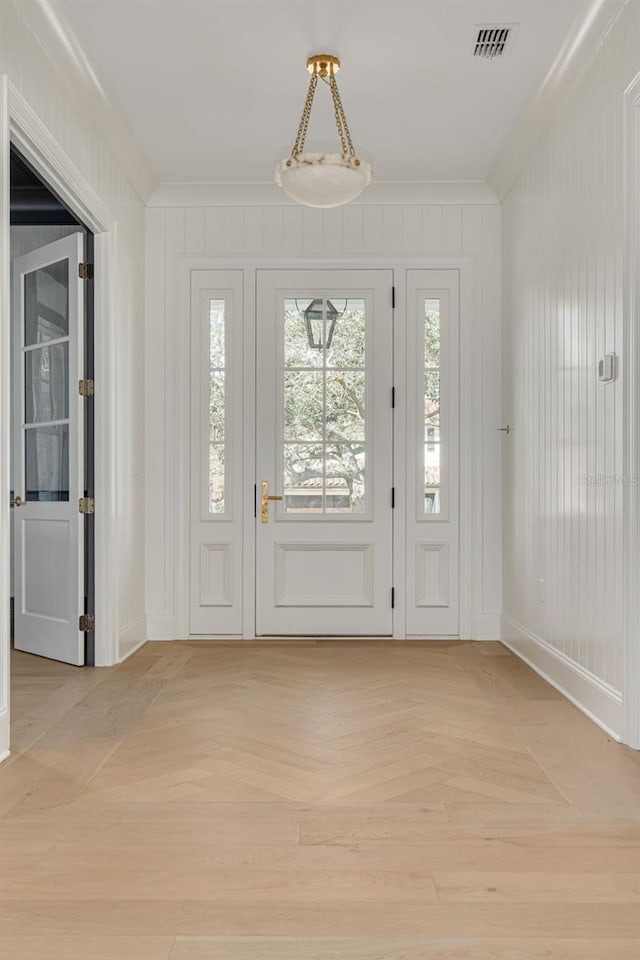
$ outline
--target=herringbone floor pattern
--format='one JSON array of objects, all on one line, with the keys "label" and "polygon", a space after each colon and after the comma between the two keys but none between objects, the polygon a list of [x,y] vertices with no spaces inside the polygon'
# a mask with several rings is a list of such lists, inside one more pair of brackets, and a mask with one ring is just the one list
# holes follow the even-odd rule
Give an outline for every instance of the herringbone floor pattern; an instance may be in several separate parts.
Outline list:
[{"label": "herringbone floor pattern", "polygon": [[23,655],[14,656],[13,756],[0,770],[3,854],[1,934],[9,960],[494,960],[631,960],[640,954],[640,766],[636,755],[611,741],[500,644],[331,641],[299,642],[149,644],[124,664],[110,670],[81,671]]}]

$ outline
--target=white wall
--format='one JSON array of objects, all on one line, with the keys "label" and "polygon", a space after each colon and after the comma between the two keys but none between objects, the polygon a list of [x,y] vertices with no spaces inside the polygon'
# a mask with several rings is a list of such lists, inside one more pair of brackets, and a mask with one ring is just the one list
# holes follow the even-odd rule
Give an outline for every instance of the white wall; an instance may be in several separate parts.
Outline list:
[{"label": "white wall", "polygon": [[597,380],[597,360],[611,350],[623,357],[623,274],[625,229],[624,90],[640,69],[640,1],[624,4],[544,137],[509,192],[503,206],[504,244],[504,418],[514,431],[505,443],[503,548],[504,564],[504,638],[614,734],[621,734],[623,675],[623,494],[623,394],[622,361],[617,381],[606,385]]},{"label": "white wall", "polygon": [[[479,553],[474,562],[475,596],[471,599],[474,616],[469,632],[481,638],[498,636],[501,603],[500,562],[500,471],[501,435],[497,433],[500,414],[500,209],[488,190],[453,185],[432,189],[446,197],[446,202],[384,204],[371,202],[324,211],[283,204],[279,198],[251,205],[219,205],[224,188],[159,188],[147,213],[146,453],[147,463],[147,605],[149,638],[168,639],[185,633],[177,592],[182,561],[177,504],[182,491],[188,491],[189,464],[178,455],[180,432],[188,431],[188,424],[175,422],[176,392],[182,383],[176,361],[181,341],[189,336],[189,306],[177,292],[178,267],[191,257],[208,268],[224,267],[225,263],[280,264],[286,259],[317,264],[330,259],[365,265],[375,259],[376,266],[412,257],[412,266],[421,266],[421,257],[434,257],[444,267],[448,256],[470,255],[474,268],[474,312],[480,351],[476,358],[479,370],[474,424],[468,426],[479,433],[481,454],[473,475],[473,516]],[[455,197],[478,197],[477,201],[456,202]],[[262,199],[270,197],[269,188],[258,191]]]},{"label": "white wall", "polygon": [[[7,74],[10,82],[9,102],[13,91],[17,91],[48,130],[114,218],[116,295],[112,313],[117,353],[117,387],[114,398],[117,433],[117,455],[113,464],[115,517],[117,525],[117,594],[109,599],[116,610],[117,635],[111,639],[115,657],[125,656],[144,635],[144,461],[143,313],[144,281],[144,197],[139,194],[93,121],[81,84],[71,82],[70,67],[62,62],[58,51],[66,49],[58,36],[59,49],[54,49],[55,31],[36,37],[21,8],[9,0],[0,0],[0,75]],[[38,5],[29,5],[25,12],[36,11]]]}]

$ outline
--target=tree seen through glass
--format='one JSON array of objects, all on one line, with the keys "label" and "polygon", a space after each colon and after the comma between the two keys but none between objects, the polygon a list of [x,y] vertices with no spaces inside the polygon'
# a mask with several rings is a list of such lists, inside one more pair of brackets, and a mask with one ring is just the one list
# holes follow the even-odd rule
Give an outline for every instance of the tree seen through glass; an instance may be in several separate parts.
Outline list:
[{"label": "tree seen through glass", "polygon": [[[331,297],[322,299],[303,298],[284,300],[284,508],[286,512],[323,513],[362,513],[366,508],[365,462],[366,458],[366,345],[365,306],[363,300]],[[330,347],[326,347],[329,326],[327,316],[329,300],[338,314]],[[312,304],[315,326],[309,334],[304,313]]]},{"label": "tree seen through glass", "polygon": [[424,481],[424,513],[429,514],[440,513],[441,465],[441,376],[440,372],[441,356],[441,322],[440,301],[436,299],[425,299],[424,304]]},{"label": "tree seen through glass", "polygon": [[226,413],[226,367],[225,344],[225,300],[209,300],[209,453],[208,474],[209,498],[209,514],[222,514],[225,510],[225,453],[226,433],[225,429]]}]

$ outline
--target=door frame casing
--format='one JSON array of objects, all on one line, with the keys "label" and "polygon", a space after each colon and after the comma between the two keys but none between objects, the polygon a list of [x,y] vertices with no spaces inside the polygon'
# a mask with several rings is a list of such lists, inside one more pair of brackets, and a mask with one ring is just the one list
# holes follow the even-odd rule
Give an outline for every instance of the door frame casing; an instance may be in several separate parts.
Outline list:
[{"label": "door frame casing", "polygon": [[[482,430],[478,429],[481,413],[475,400],[479,394],[480,370],[475,358],[480,354],[479,301],[477,258],[476,254],[391,257],[350,256],[343,258],[310,256],[302,258],[247,258],[180,254],[176,258],[173,307],[177,318],[171,343],[166,345],[175,361],[173,415],[177,424],[190,422],[189,367],[190,363],[191,273],[195,270],[240,270],[244,271],[243,360],[243,381],[245,385],[244,476],[255,476],[255,442],[256,298],[256,275],[258,270],[325,270],[392,269],[396,292],[395,307],[394,378],[396,390],[396,419],[407,403],[404,376],[407,361],[405,272],[410,269],[458,270],[460,279],[460,548],[459,578],[460,598],[460,637],[474,638],[474,623],[482,588],[482,502],[473,478],[481,461]],[[190,463],[190,432],[176,429],[174,492],[176,543],[174,566],[176,636],[189,637],[189,609],[190,483],[184,464]],[[255,523],[244,524],[243,557],[244,584],[243,601],[243,638],[255,638]],[[402,522],[394,523],[394,564],[395,602],[393,638],[400,639],[406,635],[405,609],[406,535]],[[406,489],[406,440],[403,423],[396,422],[394,432],[394,481],[397,492]],[[254,514],[253,484],[247,483],[241,500],[247,516]]]},{"label": "door frame casing", "polygon": [[[2,132],[2,145],[8,158],[9,143],[13,144],[50,187],[94,235],[95,286],[94,291],[95,380],[97,386],[95,400],[95,493],[98,506],[95,517],[95,666],[115,664],[118,656],[116,485],[116,369],[112,314],[114,274],[112,270],[116,230],[115,218],[21,94],[7,81],[8,109]],[[2,618],[1,637],[3,649],[8,650],[8,612],[0,609]],[[10,545],[3,523],[0,549],[4,562],[9,562]],[[6,304],[1,319],[3,338],[10,318]],[[4,499],[2,509],[8,511],[8,492],[0,491]],[[3,457],[5,441],[3,421]]]}]

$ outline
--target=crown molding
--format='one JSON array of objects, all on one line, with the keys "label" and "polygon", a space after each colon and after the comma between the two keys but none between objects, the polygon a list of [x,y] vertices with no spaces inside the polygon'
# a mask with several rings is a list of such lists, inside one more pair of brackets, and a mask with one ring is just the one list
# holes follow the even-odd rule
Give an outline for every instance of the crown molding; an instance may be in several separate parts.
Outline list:
[{"label": "crown molding", "polygon": [[[292,200],[274,183],[213,183],[161,183],[148,200],[148,206],[153,207],[261,206],[300,206]],[[377,182],[368,187],[362,195],[348,206],[434,204],[496,205],[499,201],[491,185],[480,181],[425,181],[421,182]]]},{"label": "crown molding", "polygon": [[12,0],[14,6],[61,76],[69,94],[76,102],[84,115],[88,115],[93,126],[97,128],[111,153],[123,170],[142,202],[146,202],[158,183],[158,179],[150,163],[138,146],[122,113],[100,81],[83,49],[71,23],[58,0],[33,0],[27,4]]},{"label": "crown molding", "polygon": [[505,198],[535,148],[556,117],[561,106],[571,94],[608,29],[627,4],[628,0],[580,0],[561,48],[543,81],[524,108],[501,153],[494,164],[488,179],[500,202]]}]

